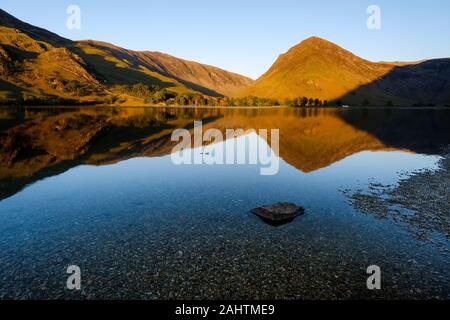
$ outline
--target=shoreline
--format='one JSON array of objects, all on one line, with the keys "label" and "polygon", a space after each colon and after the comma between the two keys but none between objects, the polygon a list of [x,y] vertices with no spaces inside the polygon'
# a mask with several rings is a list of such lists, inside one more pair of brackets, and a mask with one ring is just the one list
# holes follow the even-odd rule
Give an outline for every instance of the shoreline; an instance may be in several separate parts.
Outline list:
[{"label": "shoreline", "polygon": [[37,109],[64,108],[124,108],[122,109],[131,108],[137,108],[160,109],[168,108],[173,109],[262,109],[289,108],[303,110],[313,110],[328,109],[349,110],[380,109],[393,110],[450,110],[450,107],[442,106],[428,107],[430,106],[418,107],[411,106],[409,107],[401,106],[397,107],[393,106],[351,106],[346,108],[334,106],[308,107],[295,107],[278,105],[280,106],[163,106],[141,105],[132,105],[128,106],[120,105],[109,105],[94,104],[90,105],[32,105],[28,106],[24,105],[0,105],[0,109],[23,108]]},{"label": "shoreline", "polygon": [[384,185],[377,183],[371,183],[367,191],[358,190],[354,191],[348,190],[343,191],[351,206],[364,213],[376,216],[381,219],[389,219],[409,231],[416,240],[422,240],[436,244],[444,251],[449,254],[450,228],[450,149],[448,146],[438,163],[438,168],[414,172],[409,174],[395,185]]}]

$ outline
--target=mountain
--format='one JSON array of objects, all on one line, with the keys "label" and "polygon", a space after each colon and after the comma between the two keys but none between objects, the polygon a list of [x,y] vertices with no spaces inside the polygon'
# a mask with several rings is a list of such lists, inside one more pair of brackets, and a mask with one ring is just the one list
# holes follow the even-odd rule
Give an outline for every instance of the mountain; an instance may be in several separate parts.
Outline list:
[{"label": "mountain", "polygon": [[324,100],[332,101],[340,100],[344,103],[361,104],[365,103],[384,105],[389,102],[401,105],[409,105],[417,103],[450,104],[450,59],[440,59],[417,62],[373,62],[363,59],[340,47],[330,42],[317,37],[312,37],[299,44],[280,56],[269,70],[255,82],[253,86],[242,91],[238,95],[243,96],[252,95],[265,98],[290,99],[304,96]]},{"label": "mountain", "polygon": [[0,26],[16,29],[22,32],[28,34],[32,38],[38,41],[42,41],[50,43],[55,46],[62,46],[67,45],[71,43],[71,41],[60,36],[56,34],[46,30],[29,24],[18,19],[4,11],[5,10],[0,9]]},{"label": "mountain", "polygon": [[90,50],[98,50],[107,56],[112,57],[123,62],[124,60],[130,66],[136,69],[143,67],[162,76],[175,80],[179,83],[191,89],[213,95],[221,95],[232,96],[238,91],[253,84],[253,80],[249,78],[211,66],[181,59],[160,52],[142,51],[134,51],[121,48],[108,43],[90,40],[92,41],[81,41],[77,43],[78,47],[85,49],[85,53]]},{"label": "mountain", "polygon": [[120,86],[142,83],[148,85],[157,85],[177,94],[194,94],[199,93],[211,96],[225,96],[232,95],[253,84],[252,79],[214,67],[173,57],[164,53],[146,51],[141,52],[124,49],[105,42],[93,41],[71,41],[46,30],[23,22],[0,9],[0,101],[22,103],[36,99],[44,101],[63,99],[89,103],[93,101],[105,99],[109,96],[120,94],[131,103],[142,103],[142,99],[138,99],[128,96]]},{"label": "mountain", "polygon": [[[371,105],[381,105],[392,104],[401,106],[422,105],[450,105],[450,59],[438,59],[415,62],[373,62],[363,59],[328,41],[315,37],[307,39],[280,56],[269,70],[256,81],[246,77],[211,66],[181,59],[160,52],[128,50],[105,42],[91,40],[83,41],[71,41],[49,31],[23,22],[0,9],[0,104],[65,103],[110,103],[130,105],[142,105],[149,95],[160,97],[156,100],[177,102],[176,97],[188,96],[198,102],[199,94],[211,97],[254,97],[283,100],[304,97],[329,101],[334,104]],[[142,94],[131,90],[130,86],[139,83],[147,85],[152,91]],[[212,104],[218,101],[211,98]]]}]

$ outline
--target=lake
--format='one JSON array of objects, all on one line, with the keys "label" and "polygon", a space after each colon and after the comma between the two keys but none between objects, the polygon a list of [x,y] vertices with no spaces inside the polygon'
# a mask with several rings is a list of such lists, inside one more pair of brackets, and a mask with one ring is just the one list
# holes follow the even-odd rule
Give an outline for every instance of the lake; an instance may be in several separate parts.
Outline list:
[{"label": "lake", "polygon": [[[437,169],[442,149],[450,144],[450,110],[377,108],[345,109],[245,108],[200,109],[193,108],[0,108],[0,298],[42,299],[311,299],[450,298],[450,238],[434,230],[430,241],[419,239],[400,223],[363,212],[352,206],[344,190],[367,190],[371,183],[394,185],[401,179],[416,171]],[[194,130],[194,121],[202,121],[204,129],[226,130],[242,128],[247,134],[221,142],[228,145],[247,138],[271,144],[257,134],[259,129],[279,129],[279,169],[275,175],[262,175],[259,164],[175,165],[171,152],[176,144],[170,137],[175,129]],[[276,227],[266,223],[249,211],[254,208],[277,202],[291,202],[305,208],[305,214],[286,224]],[[81,268],[82,286],[80,292],[66,289],[67,269],[71,264]],[[382,270],[382,290],[367,290],[367,267],[377,265]]]}]

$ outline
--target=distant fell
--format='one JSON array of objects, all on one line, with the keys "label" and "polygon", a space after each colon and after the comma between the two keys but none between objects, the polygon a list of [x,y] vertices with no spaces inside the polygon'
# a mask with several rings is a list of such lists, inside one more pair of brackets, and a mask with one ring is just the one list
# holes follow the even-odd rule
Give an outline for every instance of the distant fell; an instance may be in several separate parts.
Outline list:
[{"label": "distant fell", "polygon": [[[6,12],[0,9],[0,104],[20,104],[99,103],[129,105],[141,105],[147,103],[184,105],[194,101],[196,106],[219,101],[225,105],[236,105],[247,99],[253,100],[258,97],[277,104],[294,100],[309,101],[308,105],[321,105],[326,102],[330,105],[348,105],[450,106],[450,59],[446,58],[409,62],[372,62],[359,57],[333,43],[318,37],[308,38],[278,57],[270,69],[256,81],[244,76],[212,66],[182,59],[157,51],[133,51],[104,42],[92,40],[74,41],[61,37],[54,33],[19,20]],[[242,98],[246,99],[228,99],[228,97]],[[135,89],[129,88],[138,85]]]},{"label": "distant fell", "polygon": [[361,58],[331,42],[317,37],[310,37],[280,56],[268,71],[257,80],[253,86],[240,92],[241,96],[252,95],[266,98],[291,99],[304,96],[329,101],[337,101],[350,104],[359,104],[384,105],[388,103],[403,105],[410,105],[416,103],[433,103],[442,104],[449,103],[450,73],[450,59],[440,59],[417,62],[372,62]]},{"label": "distant fell", "polygon": [[102,51],[105,55],[110,56],[123,61],[133,67],[138,68],[144,68],[168,78],[170,78],[187,87],[193,90],[202,92],[206,94],[232,96],[242,89],[251,86],[254,81],[250,78],[215,67],[174,57],[164,53],[152,51],[137,51],[129,50],[104,42],[90,40],[77,42],[81,46],[85,46],[94,48]]},{"label": "distant fell", "polygon": [[125,87],[140,84],[162,88],[169,90],[168,96],[185,94],[191,97],[200,94],[214,97],[231,96],[253,84],[253,80],[247,77],[211,66],[181,59],[163,53],[146,51],[141,52],[124,49],[108,43],[97,41],[71,41],[46,30],[21,21],[0,9],[0,102],[4,104],[52,103],[57,104],[62,101],[80,103],[107,101],[115,97],[127,104],[143,104],[144,100],[128,95]]}]

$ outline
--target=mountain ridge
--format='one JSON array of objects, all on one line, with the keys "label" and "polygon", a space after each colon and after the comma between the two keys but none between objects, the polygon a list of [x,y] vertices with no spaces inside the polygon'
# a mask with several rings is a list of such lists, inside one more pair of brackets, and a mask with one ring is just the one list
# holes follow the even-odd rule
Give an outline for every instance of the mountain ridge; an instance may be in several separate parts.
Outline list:
[{"label": "mountain ridge", "polygon": [[[174,99],[169,98],[174,95],[186,95],[192,98],[199,95],[224,98],[224,103],[233,105],[247,97],[256,97],[270,102],[306,99],[319,101],[331,105],[351,104],[356,105],[396,105],[401,106],[422,105],[450,105],[450,59],[446,58],[406,62],[373,62],[360,57],[330,41],[317,37],[308,38],[279,55],[269,70],[256,80],[212,66],[171,56],[157,51],[136,51],[123,48],[106,42],[93,40],[72,41],[44,29],[25,23],[0,9],[0,102],[4,104],[14,103],[25,104],[35,100],[46,103],[53,100],[56,105],[64,100],[85,103],[104,101],[108,104],[145,104],[142,95],[130,95],[130,86],[142,84],[152,90],[168,89],[171,93],[163,91],[154,93],[159,97],[164,96],[163,104]],[[180,104],[186,104],[186,99],[181,97]]]},{"label": "mountain ridge", "polygon": [[123,59],[131,59],[136,63],[144,65],[150,69],[163,75],[175,79],[188,86],[194,84],[216,91],[215,94],[232,95],[241,88],[252,84],[254,80],[236,73],[224,70],[217,67],[197,62],[175,57],[166,53],[155,51],[137,51],[123,48],[107,42],[92,40],[77,41],[78,44],[87,44],[91,46],[105,50],[111,50],[111,55],[119,56]]},{"label": "mountain ridge", "polygon": [[[168,54],[149,51],[135,51],[122,48],[105,42],[89,40],[79,41],[68,40],[42,28],[36,27],[20,20],[0,9],[0,100],[25,103],[25,96],[39,96],[41,101],[55,99],[89,100],[121,92],[112,92],[119,86],[133,85],[138,83],[166,88],[177,94],[204,94],[214,97],[228,96],[252,84],[253,80],[247,77],[215,67],[174,57]],[[90,94],[80,97],[65,91],[64,86],[78,81],[78,90],[85,91],[88,86]],[[78,74],[64,69],[64,65],[74,65],[75,61],[78,65]],[[44,58],[57,55],[60,63]],[[143,104],[142,99],[132,98],[138,104]],[[131,98],[125,94],[124,97]]]},{"label": "mountain ridge", "polygon": [[411,105],[415,103],[450,103],[445,94],[446,88],[450,88],[450,59],[443,58],[410,62],[373,62],[357,56],[351,52],[329,41],[316,37],[310,37],[281,54],[267,72],[257,79],[252,87],[243,90],[239,95],[243,96],[252,95],[265,98],[292,99],[304,96],[310,98],[316,98],[329,101],[337,101],[359,105],[369,100],[378,105],[383,105],[389,103],[403,105]]},{"label": "mountain ridge", "polygon": [[53,42],[52,44],[57,45],[64,45],[69,44],[73,41],[62,37],[54,33],[43,28],[38,27],[25,22],[17,18],[5,11],[0,8],[0,17],[1,25],[4,26],[21,30],[27,30],[29,34],[33,36],[38,40],[44,41]]}]

